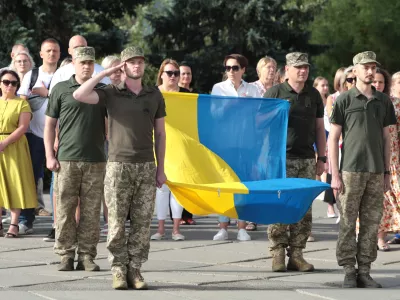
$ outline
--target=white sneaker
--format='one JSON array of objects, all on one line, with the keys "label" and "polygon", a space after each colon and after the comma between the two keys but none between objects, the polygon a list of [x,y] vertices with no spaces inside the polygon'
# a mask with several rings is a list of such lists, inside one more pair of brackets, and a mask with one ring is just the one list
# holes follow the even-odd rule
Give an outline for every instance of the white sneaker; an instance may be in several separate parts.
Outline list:
[{"label": "white sneaker", "polygon": [[339,213],[337,220],[336,219],[336,224],[339,224],[340,222],[340,215]]},{"label": "white sneaker", "polygon": [[251,236],[249,235],[245,229],[239,229],[237,237],[237,240],[242,241],[249,241],[251,240]]},{"label": "white sneaker", "polygon": [[150,239],[153,240],[161,240],[165,238],[165,234],[161,234],[157,232],[156,234],[152,235]]},{"label": "white sneaker", "polygon": [[19,231],[19,235],[26,235],[33,234],[33,228],[29,228],[24,224],[20,223],[19,225],[18,223]]},{"label": "white sneaker", "polygon": [[227,240],[228,238],[228,234],[227,230],[224,229],[220,229],[219,231],[213,238],[214,241],[218,241]]},{"label": "white sneaker", "polygon": [[183,234],[178,233],[176,234],[172,233],[172,239],[175,241],[183,241],[185,240],[185,236],[181,235]]},{"label": "white sneaker", "polygon": [[11,222],[11,217],[10,216],[2,218],[2,224],[10,224]]}]

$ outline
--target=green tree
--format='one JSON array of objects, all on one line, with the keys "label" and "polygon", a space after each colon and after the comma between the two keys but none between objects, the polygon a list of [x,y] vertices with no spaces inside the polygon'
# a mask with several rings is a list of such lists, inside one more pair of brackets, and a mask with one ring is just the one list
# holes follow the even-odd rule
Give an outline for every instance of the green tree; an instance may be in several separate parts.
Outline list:
[{"label": "green tree", "polygon": [[60,41],[64,55],[68,45],[69,38],[75,34],[82,34],[87,38],[89,45],[96,47],[96,54],[100,56],[111,53],[120,52],[128,37],[127,32],[119,28],[115,24],[115,20],[123,17],[124,14],[134,15],[136,5],[142,4],[150,1],[147,0],[136,0],[134,4],[129,0],[65,0],[61,1],[41,0],[14,0],[0,2],[0,14],[2,21],[0,27],[0,62],[2,66],[9,63],[9,53],[13,44],[17,42],[21,42],[27,45],[31,53],[37,57],[41,41],[47,38],[51,37]]},{"label": "green tree", "polygon": [[311,27],[312,37],[311,42],[324,47],[325,51],[315,59],[316,64],[321,74],[332,78],[337,68],[352,65],[352,59],[354,55],[362,51],[371,50],[377,54],[377,59],[382,65],[385,68],[392,72],[400,70],[400,62],[397,55],[400,50],[400,44],[395,43],[400,37],[400,25],[398,21],[398,11],[400,8],[400,2],[388,0],[355,0],[351,1],[343,0],[330,0],[319,15],[315,19]]},{"label": "green tree", "polygon": [[149,58],[153,65],[159,65],[164,58],[171,57],[179,61],[188,61],[193,67],[195,89],[200,92],[209,92],[213,84],[220,81],[223,73],[222,64],[224,56],[230,53],[241,53],[249,59],[250,66],[247,71],[247,80],[256,80],[255,66],[262,56],[269,55],[275,58],[280,62],[284,61],[285,54],[290,51],[303,51],[314,54],[317,48],[308,45],[309,33],[306,29],[313,16],[320,8],[317,1],[253,0],[246,1],[236,0],[175,0],[170,8],[165,8],[163,14],[147,14],[146,17],[154,31],[144,37],[153,55]]}]

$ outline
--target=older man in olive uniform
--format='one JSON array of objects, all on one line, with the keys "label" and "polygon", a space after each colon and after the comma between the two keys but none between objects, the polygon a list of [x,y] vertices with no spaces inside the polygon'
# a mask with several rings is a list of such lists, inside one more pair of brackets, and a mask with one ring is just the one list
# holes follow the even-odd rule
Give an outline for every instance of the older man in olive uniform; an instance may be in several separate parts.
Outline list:
[{"label": "older man in olive uniform", "polygon": [[[375,89],[372,85],[376,71],[377,62],[375,52],[368,51],[357,54],[353,59],[354,67],[353,71],[357,79],[356,86],[339,96],[335,102],[331,118],[332,125],[330,130],[329,145],[330,160],[332,168],[332,186],[339,194],[337,202],[341,217],[339,233],[336,252],[338,264],[344,268],[345,276],[343,287],[350,288],[360,287],[365,288],[381,288],[382,286],[370,277],[370,271],[371,263],[377,259],[377,233],[383,210],[384,192],[390,188],[390,175],[389,171],[390,159],[390,142],[389,125],[397,124],[392,102],[389,97]],[[343,140],[342,155],[339,173],[338,152],[338,146],[340,134]],[[358,241],[356,241],[356,221],[358,216],[360,220],[360,226]],[[358,270],[354,269],[357,262]]]},{"label": "older man in olive uniform", "polygon": [[[164,119],[166,115],[164,99],[157,87],[146,87],[142,85],[142,79],[145,67],[144,55],[141,49],[136,47],[130,47],[121,52],[121,64],[103,71],[82,85],[74,94],[76,100],[88,103],[107,106],[109,125],[109,156],[106,170],[105,183],[105,198],[109,213],[109,233],[107,243],[113,276],[113,289],[125,289],[130,286],[136,289],[147,289],[147,285],[142,276],[140,270],[143,263],[147,260],[150,246],[150,227],[155,201],[156,186],[160,187],[165,183],[164,162],[166,140]],[[122,68],[127,79],[118,86],[110,85],[102,89],[94,89],[101,79],[112,74]],[[125,236],[125,223],[128,213],[131,218],[131,227],[128,237]],[[157,167],[154,161],[156,157]]]},{"label": "older man in olive uniform", "polygon": [[[287,54],[285,68],[288,79],[283,83],[270,88],[263,97],[287,99],[291,105],[289,116],[287,142],[287,156],[286,171],[287,177],[315,179],[316,174],[321,175],[324,171],[326,140],[323,118],[324,110],[322,99],[318,91],[310,85],[306,84],[309,72],[308,55],[303,53],[296,52]],[[273,272],[285,272],[285,248],[289,246],[288,252],[289,258],[287,269],[304,272],[313,271],[315,267],[304,260],[302,251],[306,246],[307,240],[311,233],[312,221],[312,212],[311,207],[301,221],[295,224],[289,224],[290,237],[288,236],[286,224],[273,224],[268,227],[268,235],[271,245],[270,249],[273,257],[272,268]],[[316,162],[313,144],[316,143],[318,152],[318,158]]]},{"label": "older man in olive uniform", "polygon": [[[101,204],[103,197],[103,185],[105,166],[105,158],[104,147],[105,135],[104,120],[106,113],[104,106],[95,106],[76,102],[72,93],[79,88],[81,84],[90,79],[94,70],[95,52],[92,47],[80,47],[74,49],[73,58],[75,73],[69,80],[58,83],[54,88],[51,95],[46,113],[46,120],[44,137],[46,154],[47,167],[55,173],[55,182],[54,187],[57,201],[56,210],[56,230],[55,253],[61,257],[61,263],[58,267],[58,271],[70,271],[74,270],[75,251],[77,250],[78,258],[77,270],[98,271],[100,267],[93,262],[97,254],[97,246],[99,239],[99,219]],[[59,120],[59,146],[56,159],[53,147],[57,122]],[[78,205],[80,199],[80,221],[78,227],[75,220],[75,212]]]}]

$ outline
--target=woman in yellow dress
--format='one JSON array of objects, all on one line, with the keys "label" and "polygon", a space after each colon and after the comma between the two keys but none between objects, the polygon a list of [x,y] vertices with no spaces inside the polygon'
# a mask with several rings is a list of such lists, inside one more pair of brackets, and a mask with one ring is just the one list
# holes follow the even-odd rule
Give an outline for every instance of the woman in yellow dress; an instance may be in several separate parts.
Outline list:
[{"label": "woman in yellow dress", "polygon": [[1,207],[11,210],[11,224],[5,236],[7,238],[14,238],[18,236],[18,220],[21,209],[34,208],[37,206],[37,200],[31,160],[29,149],[25,133],[29,125],[32,116],[30,107],[27,101],[17,97],[16,93],[20,86],[20,79],[16,72],[9,70],[5,70],[0,73],[0,236],[3,236],[3,226],[1,223]]}]

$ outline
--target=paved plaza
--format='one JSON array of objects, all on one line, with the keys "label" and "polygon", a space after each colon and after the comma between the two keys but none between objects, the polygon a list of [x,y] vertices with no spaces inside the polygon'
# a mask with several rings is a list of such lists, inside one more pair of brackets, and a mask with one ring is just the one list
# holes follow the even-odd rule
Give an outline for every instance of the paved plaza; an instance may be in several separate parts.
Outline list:
[{"label": "paved plaza", "polygon": [[[340,288],[343,278],[342,270],[337,266],[335,255],[335,246],[338,229],[334,219],[326,219],[326,205],[317,199],[313,204],[314,210],[313,235],[317,241],[308,244],[304,257],[317,268],[313,273],[288,272],[284,273],[272,273],[271,268],[271,257],[269,253],[265,226],[259,226],[258,231],[249,233],[253,240],[249,242],[236,242],[236,228],[232,225],[229,232],[229,241],[215,242],[211,239],[217,231],[217,217],[196,217],[197,226],[182,226],[182,232],[188,240],[181,242],[176,242],[171,239],[171,221],[169,225],[167,235],[169,239],[163,241],[151,242],[149,261],[143,265],[143,275],[150,285],[151,291],[114,291],[111,287],[111,275],[105,244],[106,239],[102,238],[98,248],[97,262],[101,268],[100,272],[75,271],[71,272],[58,272],[56,264],[60,261],[53,252],[52,243],[43,242],[42,238],[46,235],[51,227],[51,217],[39,217],[36,222],[34,235],[13,239],[0,239],[0,299],[16,300],[47,299],[51,300],[74,299],[78,300],[105,299],[145,299],[232,300],[255,300],[278,299],[282,300],[299,299],[303,300],[322,299],[375,299],[400,299],[400,265],[400,246],[392,245],[392,251],[385,253],[379,252],[377,260],[373,266],[372,275],[385,289],[377,290],[356,289],[346,290]],[[156,219],[152,225],[152,234],[156,229]]]}]

